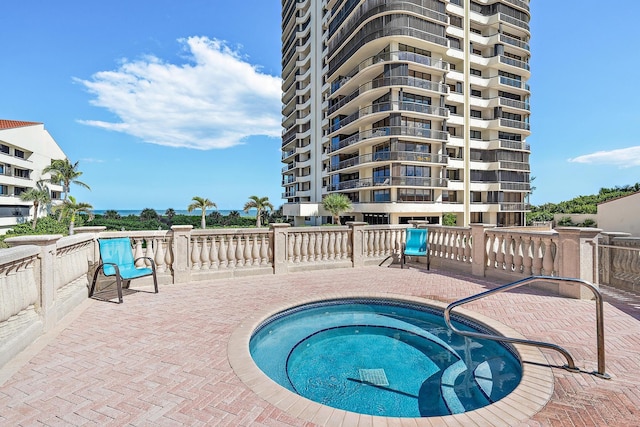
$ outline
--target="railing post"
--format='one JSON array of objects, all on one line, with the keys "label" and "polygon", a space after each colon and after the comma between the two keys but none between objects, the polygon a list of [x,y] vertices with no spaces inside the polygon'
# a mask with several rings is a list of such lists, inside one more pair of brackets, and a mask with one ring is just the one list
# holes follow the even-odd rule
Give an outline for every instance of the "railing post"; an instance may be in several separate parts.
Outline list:
[{"label": "railing post", "polygon": [[57,319],[55,308],[56,276],[59,272],[55,271],[56,244],[63,236],[59,234],[54,235],[36,235],[20,236],[6,239],[5,241],[9,246],[14,247],[26,245],[32,245],[40,247],[38,279],[39,279],[39,297],[42,317],[43,321],[44,331],[48,331],[55,326]]},{"label": "railing post", "polygon": [[346,224],[351,228],[352,244],[352,255],[351,253],[352,261],[352,266],[355,268],[364,266],[364,235],[365,231],[364,227],[368,224],[365,222],[347,222]]},{"label": "railing post", "polygon": [[471,232],[472,246],[471,250],[472,264],[472,275],[481,277],[485,277],[487,262],[487,255],[485,237],[485,230],[489,228],[494,228],[496,225],[484,224],[470,224]]},{"label": "railing post", "polygon": [[193,227],[192,225],[175,225],[171,227],[173,234],[172,244],[173,260],[173,284],[181,284],[188,283],[191,279],[190,256],[190,247],[191,245],[190,238]]},{"label": "railing post", "polygon": [[[564,277],[581,279],[593,283],[597,282],[594,277],[594,261],[594,247],[590,244],[593,240],[602,230],[593,228],[565,227],[556,227],[559,237],[558,253],[556,255],[559,259],[557,276]],[[562,284],[560,284],[559,291],[560,295],[566,296],[579,299],[592,299],[592,292],[586,292],[585,288]]]},{"label": "railing post", "polygon": [[284,274],[288,273],[287,245],[288,239],[288,229],[290,228],[290,224],[282,223],[273,223],[269,225],[273,233],[273,264],[274,274]]}]

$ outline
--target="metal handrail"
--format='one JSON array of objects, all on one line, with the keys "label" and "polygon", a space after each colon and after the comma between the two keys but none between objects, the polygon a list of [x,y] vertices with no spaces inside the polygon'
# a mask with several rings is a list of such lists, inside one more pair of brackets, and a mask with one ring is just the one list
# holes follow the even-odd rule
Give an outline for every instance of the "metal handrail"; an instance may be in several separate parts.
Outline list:
[{"label": "metal handrail", "polygon": [[486,334],[478,332],[464,331],[458,329],[451,324],[451,311],[456,307],[485,297],[493,294],[502,292],[516,288],[533,282],[542,281],[558,283],[570,283],[584,286],[591,290],[596,300],[597,355],[598,357],[598,369],[592,374],[604,379],[608,379],[612,378],[605,372],[605,350],[604,337],[603,304],[602,296],[597,288],[589,282],[581,279],[547,276],[533,276],[498,287],[454,302],[448,305],[444,312],[444,318],[448,327],[456,333],[464,336],[533,346],[556,350],[566,358],[567,362],[565,369],[574,372],[580,372],[569,352],[563,348],[555,344],[530,340]]}]

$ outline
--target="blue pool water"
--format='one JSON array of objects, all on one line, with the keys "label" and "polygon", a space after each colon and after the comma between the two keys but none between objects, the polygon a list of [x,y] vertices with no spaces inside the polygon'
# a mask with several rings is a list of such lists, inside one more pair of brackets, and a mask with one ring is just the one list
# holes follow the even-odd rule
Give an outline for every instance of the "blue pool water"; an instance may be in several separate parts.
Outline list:
[{"label": "blue pool water", "polygon": [[[258,367],[280,385],[304,397],[332,407],[370,415],[400,417],[423,417],[448,415],[472,410],[493,403],[513,391],[521,379],[521,363],[510,348],[494,341],[470,339],[453,333],[445,324],[441,313],[427,306],[393,300],[350,299],[327,301],[293,308],[270,318],[257,328],[250,341],[250,352]],[[453,319],[460,329],[485,331],[464,318]]]}]

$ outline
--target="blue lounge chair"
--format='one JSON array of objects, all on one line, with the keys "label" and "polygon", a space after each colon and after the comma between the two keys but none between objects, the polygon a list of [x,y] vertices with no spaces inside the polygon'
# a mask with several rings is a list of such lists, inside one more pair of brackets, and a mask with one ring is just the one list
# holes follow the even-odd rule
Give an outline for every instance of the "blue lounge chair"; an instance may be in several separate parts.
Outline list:
[{"label": "blue lounge chair", "polygon": [[403,244],[401,258],[401,268],[404,268],[404,264],[406,263],[406,256],[427,256],[427,270],[430,270],[430,260],[428,238],[428,230],[424,229],[408,228],[406,231],[406,243]]},{"label": "blue lounge chair", "polygon": [[[115,276],[119,303],[123,302],[122,296],[123,282],[125,282],[124,287],[128,288],[132,279],[153,275],[155,293],[158,293],[158,287],[154,260],[148,257],[141,257],[134,260],[130,239],[126,238],[98,239],[101,260],[94,274],[92,285],[89,293],[89,297],[93,297],[96,283],[99,272],[102,271],[104,276]],[[134,263],[139,259],[147,259],[150,263],[152,267],[137,268]]]}]

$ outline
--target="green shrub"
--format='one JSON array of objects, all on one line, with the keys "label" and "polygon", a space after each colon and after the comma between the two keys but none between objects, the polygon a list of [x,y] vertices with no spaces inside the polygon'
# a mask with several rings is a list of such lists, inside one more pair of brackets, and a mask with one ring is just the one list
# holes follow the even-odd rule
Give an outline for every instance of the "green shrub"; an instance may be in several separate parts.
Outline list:
[{"label": "green shrub", "polygon": [[443,216],[442,220],[444,226],[455,226],[457,223],[457,218],[455,214],[453,213],[444,213]]},{"label": "green shrub", "polygon": [[557,225],[560,226],[575,226],[575,225],[570,217],[566,216],[568,217],[563,217],[558,221]]}]

